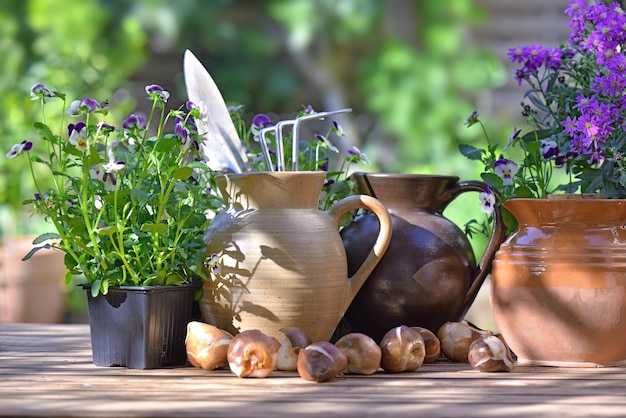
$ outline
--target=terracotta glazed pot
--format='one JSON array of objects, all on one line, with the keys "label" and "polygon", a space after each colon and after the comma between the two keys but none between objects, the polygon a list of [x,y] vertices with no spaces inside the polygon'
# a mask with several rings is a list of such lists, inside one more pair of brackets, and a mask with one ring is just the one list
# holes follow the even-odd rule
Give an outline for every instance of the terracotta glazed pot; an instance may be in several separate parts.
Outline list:
[{"label": "terracotta glazed pot", "polygon": [[[481,192],[487,185],[477,181],[459,181],[458,177],[408,174],[356,173],[352,175],[358,186],[359,192],[379,199],[391,213],[393,224],[392,240],[383,258],[356,296],[335,336],[348,332],[362,332],[379,341],[386,332],[392,328],[401,325],[425,327],[436,333],[443,323],[462,319],[474,300],[488,272],[495,253],[504,238],[504,227],[501,221],[499,209],[495,212],[495,221],[491,239],[477,267],[472,248],[463,231],[441,213],[459,194],[470,191]],[[366,256],[366,249],[372,245],[379,224],[371,213],[367,213],[341,230],[348,257],[349,272],[353,271]]]},{"label": "terracotta glazed pot", "polygon": [[491,279],[491,299],[493,315],[499,330],[522,364],[557,366],[600,366],[626,364],[626,200],[559,200],[513,199],[503,204],[518,220],[519,228],[507,240],[496,254]]},{"label": "terracotta glazed pot", "polygon": [[61,323],[65,317],[67,309],[67,296],[64,283],[66,272],[63,252],[51,249],[38,251],[27,261],[21,260],[34,246],[32,242],[35,237],[22,237],[13,239],[9,239],[0,246],[0,323]]},{"label": "terracotta glazed pot", "polygon": [[[325,177],[324,172],[267,172],[263,173],[229,174],[218,177],[217,182],[230,207],[217,215],[205,235],[207,257],[215,254],[217,266],[211,274],[212,279],[205,282],[200,307],[205,321],[232,333],[250,329],[260,329],[272,335],[279,336],[281,327],[299,326],[315,341],[328,340],[354,296],[377,264],[387,248],[391,232],[391,222],[388,211],[374,198],[367,196],[350,196],[336,203],[327,211],[318,211],[318,200]],[[348,212],[362,207],[374,212],[381,223],[381,227],[361,266],[349,278],[345,251],[338,230],[339,219]]]}]

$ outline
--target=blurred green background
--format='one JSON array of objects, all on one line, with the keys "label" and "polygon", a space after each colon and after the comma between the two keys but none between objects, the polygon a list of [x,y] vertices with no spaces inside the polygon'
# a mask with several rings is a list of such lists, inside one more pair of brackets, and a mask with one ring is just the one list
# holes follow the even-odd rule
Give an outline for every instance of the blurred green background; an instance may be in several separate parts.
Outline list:
[{"label": "blurred green background", "polygon": [[[35,233],[47,226],[31,218],[21,202],[34,194],[25,159],[8,160],[5,156],[12,144],[34,138],[33,122],[39,118],[38,103],[30,100],[30,89],[36,82],[66,93],[71,100],[86,97],[109,99],[112,105],[132,110],[143,105],[145,84],[160,84],[173,95],[169,102],[174,108],[186,101],[181,61],[185,48],[194,51],[214,78],[228,105],[244,105],[248,124],[255,113],[268,113],[282,119],[292,117],[305,104],[319,111],[350,107],[354,110],[340,120],[348,136],[336,145],[344,151],[355,145],[365,152],[372,164],[356,169],[386,172],[452,174],[464,179],[478,179],[482,167],[463,158],[456,148],[461,141],[483,145],[480,129],[467,129],[464,122],[472,111],[479,108],[494,138],[503,144],[514,123],[523,90],[504,112],[485,93],[501,88],[514,79],[503,61],[507,48],[536,41],[537,31],[502,39],[506,47],[498,43],[497,35],[508,32],[507,24],[494,15],[506,3],[511,10],[507,19],[517,22],[516,1],[462,0],[447,1],[435,0],[210,0],[4,0],[0,5],[0,137],[5,150],[0,157],[0,225],[3,242],[12,235]],[[445,213],[460,226],[474,217],[482,218],[476,193],[456,200]],[[551,5],[562,13],[567,1],[560,0]],[[480,254],[485,240],[477,239],[472,242]],[[526,4],[538,8],[541,2],[532,0]]]}]

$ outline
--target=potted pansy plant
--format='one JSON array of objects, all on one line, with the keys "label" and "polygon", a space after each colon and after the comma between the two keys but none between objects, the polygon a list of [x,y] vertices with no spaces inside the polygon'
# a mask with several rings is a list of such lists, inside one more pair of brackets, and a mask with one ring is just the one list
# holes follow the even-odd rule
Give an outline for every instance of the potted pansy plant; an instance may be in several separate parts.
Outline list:
[{"label": "potted pansy plant", "polygon": [[[565,12],[570,18],[571,35],[561,47],[526,46],[509,49],[509,58],[520,66],[514,75],[518,82],[530,85],[522,103],[522,112],[532,129],[525,133],[514,128],[502,150],[498,151],[498,144],[490,142],[484,150],[466,144],[459,147],[463,154],[484,164],[483,180],[490,185],[481,195],[481,207],[489,214],[495,205],[501,204],[516,220],[515,230],[500,248],[492,265],[491,300],[494,317],[499,329],[523,364],[589,366],[622,364],[626,362],[626,313],[624,296],[626,289],[626,235],[623,225],[626,214],[626,135],[625,131],[626,111],[626,14],[619,4],[599,1],[571,0]],[[468,126],[478,125],[487,131],[475,112],[468,120]],[[521,149],[523,158],[505,157],[513,148]],[[561,181],[555,182],[559,168]]]},{"label": "potted pansy plant", "polygon": [[[198,150],[199,137],[194,127],[194,118],[202,118],[201,107],[190,102],[178,109],[166,110],[169,93],[157,85],[148,85],[145,90],[152,105],[148,118],[134,113],[117,122],[107,101],[97,101],[91,98],[68,102],[64,94],[37,83],[32,89],[32,98],[41,102],[43,120],[34,124],[39,140],[26,140],[12,147],[7,157],[27,157],[37,191],[33,199],[26,202],[49,221],[55,231],[38,237],[26,260],[39,251],[51,249],[64,252],[68,284],[73,276],[83,276],[87,293],[95,365],[123,365],[133,368],[149,368],[185,363],[184,339],[186,323],[190,320],[194,295],[199,289],[202,276],[201,250],[204,245],[202,234],[210,222],[209,212],[220,204],[209,194],[211,175]],[[55,101],[62,109],[60,121],[47,121],[45,111]],[[151,332],[159,327],[149,321],[162,321],[163,330]],[[112,336],[102,335],[110,331],[118,334]],[[52,130],[60,126],[60,133]]]}]

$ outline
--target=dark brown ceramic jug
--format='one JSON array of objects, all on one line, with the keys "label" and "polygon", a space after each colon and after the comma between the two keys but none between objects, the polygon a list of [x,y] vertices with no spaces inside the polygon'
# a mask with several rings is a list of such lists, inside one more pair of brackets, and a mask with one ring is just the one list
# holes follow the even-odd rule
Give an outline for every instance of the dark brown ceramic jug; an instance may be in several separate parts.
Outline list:
[{"label": "dark brown ceramic jug", "polygon": [[[361,194],[373,196],[385,205],[392,217],[392,237],[386,253],[357,294],[336,331],[334,337],[350,332],[362,332],[379,341],[389,329],[401,325],[425,327],[436,333],[443,323],[462,319],[474,300],[488,273],[496,252],[504,238],[505,230],[498,207],[495,213],[495,220],[491,238],[478,265],[470,244],[462,230],[441,214],[459,194],[470,191],[482,192],[487,184],[477,181],[459,181],[458,177],[409,174],[355,173],[353,177]],[[365,213],[343,229],[341,234],[346,249],[349,271],[353,273],[365,258],[377,235],[378,223],[373,214]]]}]

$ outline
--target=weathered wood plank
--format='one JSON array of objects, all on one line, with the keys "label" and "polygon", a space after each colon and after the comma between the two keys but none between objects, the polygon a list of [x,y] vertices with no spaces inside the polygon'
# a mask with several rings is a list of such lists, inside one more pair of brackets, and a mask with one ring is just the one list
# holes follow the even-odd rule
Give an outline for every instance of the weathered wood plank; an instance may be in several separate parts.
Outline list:
[{"label": "weathered wood plank", "polygon": [[218,416],[301,417],[358,417],[471,416],[527,416],[546,415],[587,416],[591,414],[617,416],[626,414],[626,368],[571,369],[528,367],[518,367],[514,372],[503,374],[485,374],[474,371],[469,365],[442,361],[432,365],[425,365],[415,373],[389,374],[380,372],[372,376],[350,376],[322,384],[304,381],[294,372],[275,372],[267,379],[240,379],[227,370],[207,371],[189,367],[152,370],[95,367],[92,363],[88,326],[82,325],[0,325],[0,416],[28,416],[141,417],[145,416],[164,417]]}]

